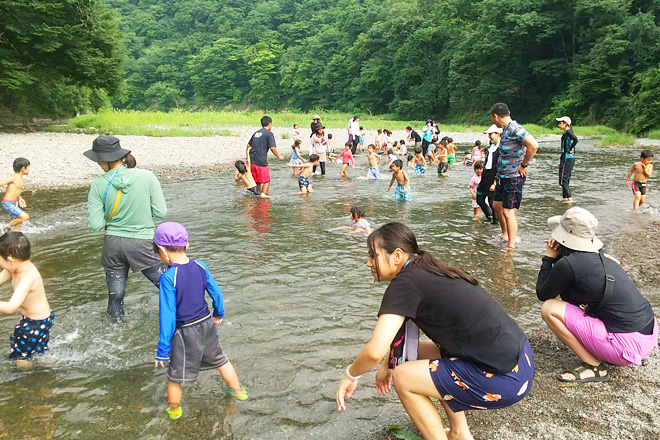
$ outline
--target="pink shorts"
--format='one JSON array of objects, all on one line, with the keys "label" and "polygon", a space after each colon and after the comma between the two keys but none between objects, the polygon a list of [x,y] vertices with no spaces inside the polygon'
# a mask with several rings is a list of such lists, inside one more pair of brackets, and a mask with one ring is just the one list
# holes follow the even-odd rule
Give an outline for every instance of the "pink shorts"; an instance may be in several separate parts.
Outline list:
[{"label": "pink shorts", "polygon": [[578,307],[567,303],[564,316],[565,324],[568,329],[592,355],[608,363],[616,365],[641,365],[643,360],[652,350],[658,346],[658,323],[654,317],[653,335],[645,335],[638,332],[626,333],[609,333],[601,319],[585,315],[584,311]]},{"label": "pink shorts", "polygon": [[266,167],[251,164],[250,169],[252,175],[254,179],[257,184],[266,183],[270,183],[270,177],[269,166],[264,166]]}]

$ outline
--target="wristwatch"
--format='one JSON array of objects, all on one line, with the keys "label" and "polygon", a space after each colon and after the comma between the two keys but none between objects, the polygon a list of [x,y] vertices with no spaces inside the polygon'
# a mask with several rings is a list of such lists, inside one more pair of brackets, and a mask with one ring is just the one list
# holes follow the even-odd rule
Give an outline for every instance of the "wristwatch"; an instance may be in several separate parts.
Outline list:
[{"label": "wristwatch", "polygon": [[526,168],[530,165],[528,164],[524,164],[522,162],[520,166],[524,168]]}]

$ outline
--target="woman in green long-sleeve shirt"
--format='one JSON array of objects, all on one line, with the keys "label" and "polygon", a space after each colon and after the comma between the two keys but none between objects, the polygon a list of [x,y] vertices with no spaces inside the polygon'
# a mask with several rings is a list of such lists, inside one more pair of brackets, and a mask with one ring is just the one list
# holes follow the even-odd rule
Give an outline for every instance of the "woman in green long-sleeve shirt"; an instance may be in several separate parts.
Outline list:
[{"label": "woman in green long-sleeve shirt", "polygon": [[105,173],[92,183],[88,196],[88,226],[94,231],[104,230],[105,236],[101,258],[101,264],[105,270],[109,296],[108,305],[108,314],[112,319],[119,320],[124,316],[123,301],[126,290],[129,268],[134,272],[141,271],[150,281],[158,287],[160,275],[168,268],[160,262],[153,243],[155,225],[154,219],[163,219],[168,211],[160,184],[156,176],[150,171],[135,168],[136,162],[129,150],[122,149],[117,137],[104,135],[94,139],[93,148],[82,154],[98,163]]}]

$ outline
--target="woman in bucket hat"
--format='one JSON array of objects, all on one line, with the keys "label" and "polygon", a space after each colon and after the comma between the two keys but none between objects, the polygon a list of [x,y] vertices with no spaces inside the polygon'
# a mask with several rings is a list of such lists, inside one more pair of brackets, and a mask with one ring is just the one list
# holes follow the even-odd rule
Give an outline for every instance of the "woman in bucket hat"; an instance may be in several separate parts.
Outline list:
[{"label": "woman in bucket hat", "polygon": [[546,253],[543,259],[536,286],[537,297],[542,301],[541,314],[550,329],[583,361],[578,367],[561,375],[558,380],[566,382],[591,382],[608,380],[609,376],[604,362],[616,365],[641,365],[644,358],[658,345],[658,326],[651,306],[617,262],[601,253],[602,243],[594,233],[599,222],[589,211],[576,207],[566,211],[564,215],[548,218],[548,224],[552,232],[550,239],[546,241]]},{"label": "woman in bucket hat", "polygon": [[92,183],[88,196],[88,226],[94,231],[104,230],[105,236],[101,258],[101,264],[105,270],[109,296],[108,303],[108,313],[111,319],[119,320],[124,316],[123,301],[126,290],[129,268],[134,272],[141,271],[152,283],[158,286],[160,276],[167,268],[160,261],[152,241],[155,227],[154,218],[163,219],[167,212],[166,202],[159,182],[155,175],[149,171],[135,168],[136,162],[130,151],[121,148],[119,140],[115,136],[101,135],[94,140],[92,149],[82,153],[88,158],[98,163],[105,173]]}]

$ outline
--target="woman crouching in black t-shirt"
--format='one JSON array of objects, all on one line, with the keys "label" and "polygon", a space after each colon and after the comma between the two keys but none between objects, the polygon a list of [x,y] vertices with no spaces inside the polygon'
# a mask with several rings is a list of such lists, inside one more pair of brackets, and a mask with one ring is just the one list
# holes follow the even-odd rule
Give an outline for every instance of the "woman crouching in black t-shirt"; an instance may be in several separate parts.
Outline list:
[{"label": "woman crouching in black t-shirt", "polygon": [[[376,281],[391,281],[383,297],[377,322],[371,338],[348,368],[339,385],[336,397],[338,410],[346,410],[345,399],[349,399],[357,387],[357,379],[382,361],[375,378],[378,394],[388,394],[393,383],[403,405],[425,439],[446,439],[448,434],[444,431],[441,419],[429,396],[440,400],[449,419],[451,439],[472,439],[463,411],[470,409],[494,409],[509,406],[521,400],[530,390],[534,375],[533,355],[527,337],[488,292],[479,286],[476,280],[460,268],[448,265],[419,248],[414,233],[402,223],[389,223],[375,231],[368,237],[369,257],[368,264]],[[417,343],[417,325],[431,340]]]}]

